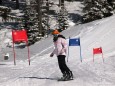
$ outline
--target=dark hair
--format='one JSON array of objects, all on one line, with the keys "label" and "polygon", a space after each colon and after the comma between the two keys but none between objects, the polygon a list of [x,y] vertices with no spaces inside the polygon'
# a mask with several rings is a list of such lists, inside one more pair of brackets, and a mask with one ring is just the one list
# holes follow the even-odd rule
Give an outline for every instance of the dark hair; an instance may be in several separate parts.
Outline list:
[{"label": "dark hair", "polygon": [[58,37],[60,37],[64,39],[67,39],[62,35],[58,35]]},{"label": "dark hair", "polygon": [[53,41],[54,42],[56,42],[59,37],[65,39],[67,39],[62,35],[57,35],[59,36],[54,36]]}]

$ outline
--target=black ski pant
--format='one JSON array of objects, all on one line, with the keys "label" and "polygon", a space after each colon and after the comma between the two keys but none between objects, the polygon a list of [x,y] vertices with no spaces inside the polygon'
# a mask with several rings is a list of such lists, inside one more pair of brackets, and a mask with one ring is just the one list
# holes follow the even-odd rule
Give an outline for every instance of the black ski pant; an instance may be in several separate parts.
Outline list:
[{"label": "black ski pant", "polygon": [[65,73],[69,73],[70,71],[70,70],[67,66],[65,61],[65,57],[67,56],[64,55],[59,55],[58,57],[57,55],[59,67],[62,73],[64,74]]}]

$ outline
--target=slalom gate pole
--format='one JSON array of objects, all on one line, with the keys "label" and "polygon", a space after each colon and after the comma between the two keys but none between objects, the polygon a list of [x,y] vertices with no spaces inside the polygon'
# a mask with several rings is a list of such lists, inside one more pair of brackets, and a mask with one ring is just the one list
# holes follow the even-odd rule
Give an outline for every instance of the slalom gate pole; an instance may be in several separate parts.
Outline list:
[{"label": "slalom gate pole", "polygon": [[94,61],[94,53],[93,55],[93,63]]},{"label": "slalom gate pole", "polygon": [[81,50],[81,44],[80,47],[80,59],[82,63],[82,59]]},{"label": "slalom gate pole", "polygon": [[[68,44],[68,50],[67,61],[68,63],[69,53],[69,42]],[[69,39],[70,41],[70,36]]]},{"label": "slalom gate pole", "polygon": [[104,64],[104,60],[103,53],[102,51],[102,56],[103,62]]},{"label": "slalom gate pole", "polygon": [[14,65],[16,65],[16,61],[15,60],[16,60],[16,56],[14,48],[14,41],[13,44],[13,48],[14,58]]},{"label": "slalom gate pole", "polygon": [[28,50],[28,60],[30,66],[30,52],[28,44],[28,42],[26,42],[26,43]]},{"label": "slalom gate pole", "polygon": [[80,49],[80,59],[82,63],[82,59],[81,50],[81,46],[80,39],[79,37],[79,41]]}]

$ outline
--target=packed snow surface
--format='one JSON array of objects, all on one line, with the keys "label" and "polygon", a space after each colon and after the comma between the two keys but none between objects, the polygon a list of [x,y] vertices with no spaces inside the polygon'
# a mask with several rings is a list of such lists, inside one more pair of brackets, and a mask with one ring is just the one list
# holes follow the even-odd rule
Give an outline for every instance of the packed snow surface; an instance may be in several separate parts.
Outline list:
[{"label": "packed snow surface", "polygon": [[[66,63],[73,72],[74,76],[74,80],[65,82],[59,82],[56,80],[62,76],[62,75],[58,67],[57,59],[55,55],[53,58],[49,57],[50,54],[53,49],[52,35],[47,38],[40,41],[29,47],[30,49],[31,63],[29,67],[27,56],[27,48],[19,48],[15,47],[16,53],[16,65],[14,65],[13,60],[13,52],[12,47],[7,47],[0,50],[6,52],[4,53],[9,53],[9,60],[4,60],[4,55],[1,54],[0,59],[0,86],[51,86],[100,86],[114,86],[115,84],[115,72],[114,74],[115,68],[115,41],[114,37],[115,33],[115,15],[110,17],[100,20],[85,24],[77,25],[69,28],[61,33],[62,34],[67,38],[67,42],[69,37],[72,38],[76,38],[80,37],[81,41],[81,51],[83,62],[80,62],[80,50],[79,46],[74,46],[69,47],[69,61]],[[93,60],[93,48],[97,48],[98,47],[102,47],[103,51],[104,63],[102,58],[102,54],[96,55],[94,57],[94,63]],[[6,43],[8,42],[7,40],[10,39],[11,41],[11,37],[10,30],[7,30],[6,33],[6,41],[1,41]],[[2,34],[3,33],[2,29],[0,34]]]},{"label": "packed snow surface", "polygon": [[[76,38],[80,37],[81,47],[82,63],[80,60],[80,47],[78,46],[70,46],[68,52],[69,52],[69,56],[67,52],[68,61],[67,64],[69,68],[73,71],[74,76],[74,80],[71,81],[59,82],[56,80],[62,76],[61,72],[59,69],[57,60],[56,56],[52,57],[53,58],[49,57],[49,56],[52,51],[54,47],[53,45],[52,36],[50,36],[47,38],[45,38],[40,41],[29,47],[30,51],[30,59],[31,61],[29,66],[28,59],[28,54],[27,47],[23,47],[24,44],[16,45],[15,44],[16,61],[16,65],[14,65],[14,55],[12,46],[12,42],[11,29],[5,29],[9,27],[7,27],[3,26],[1,21],[3,20],[0,18],[1,27],[0,34],[0,86],[73,86],[115,86],[115,34],[115,15],[113,15],[113,16],[99,20],[85,24],[75,25],[71,20],[69,23],[70,27],[66,30],[61,33],[62,34],[67,38],[67,43],[69,39],[70,38]],[[93,60],[93,48],[99,48],[97,47],[102,47],[103,55],[103,59],[101,54],[94,55],[94,63]],[[70,13],[77,12],[79,13],[77,10],[75,11],[72,7],[68,7],[69,5],[67,7],[68,10],[71,10]],[[76,6],[74,3],[65,2],[67,3],[74,7],[79,6],[79,3],[76,2]],[[4,60],[4,56],[7,56],[5,55],[9,56],[9,60]],[[104,63],[103,61],[104,58]]]}]

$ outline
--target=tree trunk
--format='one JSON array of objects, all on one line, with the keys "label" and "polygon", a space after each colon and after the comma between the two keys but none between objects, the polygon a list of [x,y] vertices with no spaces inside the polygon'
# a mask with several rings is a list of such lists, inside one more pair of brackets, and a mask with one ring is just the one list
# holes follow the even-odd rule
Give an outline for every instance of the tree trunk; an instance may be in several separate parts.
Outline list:
[{"label": "tree trunk", "polygon": [[16,0],[16,9],[19,9],[19,0]]},{"label": "tree trunk", "polygon": [[2,4],[2,0],[0,0],[0,6]]},{"label": "tree trunk", "polygon": [[65,5],[64,4],[64,0],[59,0],[59,6]]},{"label": "tree trunk", "polygon": [[42,15],[41,6],[42,0],[38,0],[36,1],[37,3],[37,8],[36,8],[38,15],[38,23],[39,21],[38,26],[39,26],[38,31],[40,34],[41,36],[42,32]]}]

